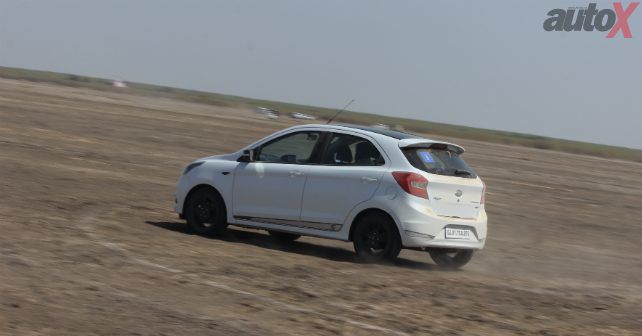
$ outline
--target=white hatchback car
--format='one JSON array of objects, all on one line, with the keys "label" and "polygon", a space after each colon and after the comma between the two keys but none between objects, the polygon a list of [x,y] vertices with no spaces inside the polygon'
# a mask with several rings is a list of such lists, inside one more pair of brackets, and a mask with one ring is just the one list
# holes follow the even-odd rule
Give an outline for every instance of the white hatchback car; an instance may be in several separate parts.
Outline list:
[{"label": "white hatchback car", "polygon": [[474,251],[484,248],[487,231],[487,218],[484,206],[485,185],[461,157],[465,149],[454,144],[426,139],[415,135],[378,128],[348,125],[324,125],[295,126],[273,134],[234,153],[203,158],[188,165],[181,176],[176,194],[176,210],[195,233],[220,235],[229,224],[266,230],[280,242],[289,242],[306,235],[353,242],[357,254],[367,261],[390,260],[396,258],[402,248],[426,250],[439,266],[460,267],[470,260]]}]

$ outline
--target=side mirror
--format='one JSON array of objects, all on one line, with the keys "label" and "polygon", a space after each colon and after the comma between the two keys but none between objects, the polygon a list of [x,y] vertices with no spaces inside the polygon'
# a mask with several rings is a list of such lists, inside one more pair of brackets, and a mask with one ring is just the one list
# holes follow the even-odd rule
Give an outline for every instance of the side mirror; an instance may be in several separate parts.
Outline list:
[{"label": "side mirror", "polygon": [[236,160],[239,162],[254,162],[255,160],[255,150],[253,149],[246,149],[248,150],[244,150],[242,155]]}]

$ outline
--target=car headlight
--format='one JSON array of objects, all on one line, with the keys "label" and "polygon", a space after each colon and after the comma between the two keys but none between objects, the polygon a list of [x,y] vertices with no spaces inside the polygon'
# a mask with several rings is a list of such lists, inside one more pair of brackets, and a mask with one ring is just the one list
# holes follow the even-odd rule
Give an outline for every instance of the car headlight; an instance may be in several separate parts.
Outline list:
[{"label": "car headlight", "polygon": [[183,170],[183,175],[187,174],[190,171],[195,168],[205,163],[202,161],[198,162],[196,162],[192,163],[185,167],[184,172]]}]

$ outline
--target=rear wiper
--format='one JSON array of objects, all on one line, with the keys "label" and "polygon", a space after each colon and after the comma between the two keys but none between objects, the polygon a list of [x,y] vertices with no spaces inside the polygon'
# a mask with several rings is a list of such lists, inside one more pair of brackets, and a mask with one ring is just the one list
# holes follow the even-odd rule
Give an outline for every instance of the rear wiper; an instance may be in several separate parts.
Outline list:
[{"label": "rear wiper", "polygon": [[466,170],[456,169],[454,172],[455,175],[464,175],[471,176],[474,174],[471,172]]}]

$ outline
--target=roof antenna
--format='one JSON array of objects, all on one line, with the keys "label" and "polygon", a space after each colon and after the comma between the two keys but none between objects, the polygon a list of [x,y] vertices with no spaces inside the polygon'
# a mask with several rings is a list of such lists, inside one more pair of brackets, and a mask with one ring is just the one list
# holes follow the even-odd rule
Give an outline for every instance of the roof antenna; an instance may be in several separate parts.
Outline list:
[{"label": "roof antenna", "polygon": [[330,124],[338,115],[349,107],[355,100],[356,99],[352,99],[340,110],[331,118],[326,122],[326,124]]}]

